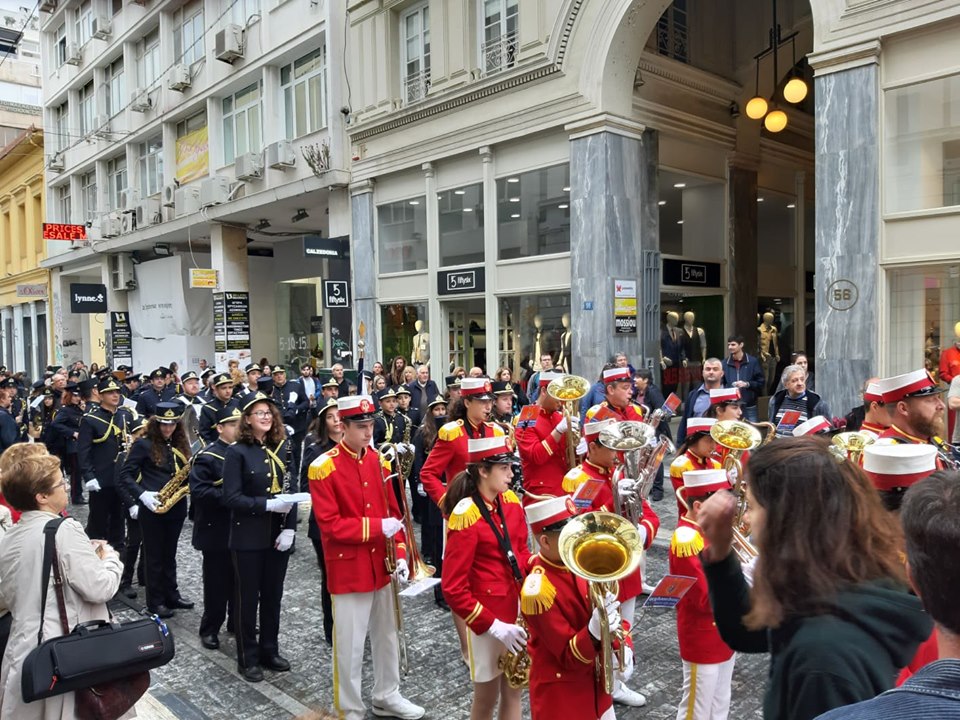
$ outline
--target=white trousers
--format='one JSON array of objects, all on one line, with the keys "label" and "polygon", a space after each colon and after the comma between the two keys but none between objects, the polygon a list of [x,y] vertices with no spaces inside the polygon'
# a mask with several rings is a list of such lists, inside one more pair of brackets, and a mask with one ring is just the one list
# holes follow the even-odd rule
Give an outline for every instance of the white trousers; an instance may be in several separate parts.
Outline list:
[{"label": "white trousers", "polygon": [[344,720],[362,720],[367,713],[361,698],[361,678],[365,639],[369,630],[374,680],[372,695],[374,704],[391,701],[399,697],[399,648],[395,622],[394,601],[390,584],[374,592],[338,594],[332,595],[333,618],[334,694],[335,708]]},{"label": "white trousers", "polygon": [[683,692],[677,715],[677,720],[727,720],[731,698],[731,684],[736,654],[727,661],[715,664],[699,664],[683,661]]}]

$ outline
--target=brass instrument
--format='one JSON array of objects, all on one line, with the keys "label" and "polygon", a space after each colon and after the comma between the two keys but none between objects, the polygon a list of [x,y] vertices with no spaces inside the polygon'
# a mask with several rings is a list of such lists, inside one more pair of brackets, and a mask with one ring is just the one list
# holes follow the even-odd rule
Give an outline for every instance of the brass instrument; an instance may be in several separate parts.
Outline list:
[{"label": "brass instrument", "polygon": [[37,412],[27,427],[27,432],[29,436],[35,440],[39,439],[43,430],[43,416],[42,411]]},{"label": "brass instrument", "polygon": [[619,664],[623,666],[623,643],[625,634],[621,628],[612,631],[606,621],[603,596],[608,592],[616,594],[618,581],[637,571],[641,558],[642,546],[638,530],[629,520],[616,514],[605,512],[591,512],[571,519],[562,529],[558,543],[559,553],[565,565],[571,572],[589,583],[589,593],[592,603],[603,616],[601,622],[601,653],[600,660],[606,693],[612,693],[614,687],[613,642],[615,636],[620,642],[620,648],[617,653]]},{"label": "brass instrument", "polygon": [[876,438],[869,434],[862,432],[853,431],[849,432],[838,433],[832,437],[830,450],[841,459],[848,459],[856,465],[859,465],[862,454],[866,447],[876,442]]},{"label": "brass instrument", "polygon": [[[498,660],[498,667],[504,674],[509,686],[514,689],[525,688],[529,686],[529,678],[532,662],[528,650],[525,648],[516,653],[509,652],[502,654]],[[522,614],[519,614],[516,624],[526,631],[528,630],[527,624]]]},{"label": "brass instrument", "polygon": [[566,458],[569,470],[577,465],[576,449],[580,439],[579,434],[572,427],[571,417],[579,415],[579,401],[589,393],[590,383],[586,378],[568,374],[555,379],[549,383],[546,389],[547,394],[562,403],[564,416],[567,420],[566,445]]},{"label": "brass instrument", "polygon": [[157,493],[158,507],[153,511],[157,514],[162,514],[166,513],[170,510],[181,500],[191,493],[188,481],[188,476],[192,467],[194,456],[192,456],[189,461],[185,463]]},{"label": "brass instrument", "polygon": [[947,443],[941,438],[937,436],[932,436],[931,441],[937,449],[938,456],[945,469],[954,470],[960,470],[960,460],[957,459],[956,448],[955,446]]},{"label": "brass instrument", "polygon": [[[408,477],[412,469],[414,460],[414,452],[406,452],[398,456],[398,461],[401,477],[404,478]],[[405,426],[402,438],[402,443],[406,446],[410,445],[412,426],[411,419],[398,411],[398,415],[403,415],[405,419]]]},{"label": "brass instrument", "polygon": [[[622,461],[615,470],[612,477],[615,512],[638,524],[642,518],[642,503],[648,497],[658,470],[668,452],[674,452],[673,443],[666,437],[662,437],[655,441],[657,425],[634,421],[623,421],[608,425],[601,430],[599,440],[601,444],[622,454]],[[619,494],[619,481],[628,478],[635,480],[633,484],[636,491],[633,497],[625,501]]]}]

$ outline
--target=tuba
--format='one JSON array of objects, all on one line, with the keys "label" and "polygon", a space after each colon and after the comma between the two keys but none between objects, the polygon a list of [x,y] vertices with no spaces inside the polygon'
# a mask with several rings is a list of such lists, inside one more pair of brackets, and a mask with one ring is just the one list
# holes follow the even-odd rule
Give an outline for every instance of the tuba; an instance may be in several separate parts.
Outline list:
[{"label": "tuba", "polygon": [[[641,559],[642,549],[639,533],[634,525],[624,517],[609,512],[590,512],[572,519],[566,524],[561,532],[558,543],[559,554],[567,568],[575,575],[588,581],[590,598],[594,606],[604,613],[604,595],[608,592],[616,593],[618,581],[637,571]],[[623,664],[623,642],[626,636],[621,628],[611,630],[604,618],[601,624],[601,667],[606,693],[612,693],[614,685],[613,639],[620,640],[620,647],[617,654],[621,668]]]},{"label": "tuba", "polygon": [[836,454],[839,459],[848,459],[856,465],[860,465],[860,460],[863,452],[866,447],[876,442],[876,439],[871,435],[864,432],[855,431],[838,433],[832,437],[830,450]]},{"label": "tuba", "polygon": [[[656,431],[656,424],[633,421],[622,421],[606,426],[601,430],[599,440],[602,445],[621,453],[622,461],[615,470],[612,479],[615,508],[616,513],[638,524],[642,518],[642,502],[647,499],[658,470],[667,453],[674,450],[672,442],[665,436],[654,442]],[[620,481],[626,478],[633,479],[637,491],[632,498],[625,500],[621,498],[618,490]]]},{"label": "tuba", "polygon": [[590,387],[589,381],[582,377],[568,374],[560,377],[550,382],[546,389],[547,394],[562,403],[564,416],[567,421],[568,428],[566,434],[566,458],[569,470],[577,465],[576,449],[580,439],[579,435],[571,426],[571,417],[579,414],[579,401],[589,393]]}]

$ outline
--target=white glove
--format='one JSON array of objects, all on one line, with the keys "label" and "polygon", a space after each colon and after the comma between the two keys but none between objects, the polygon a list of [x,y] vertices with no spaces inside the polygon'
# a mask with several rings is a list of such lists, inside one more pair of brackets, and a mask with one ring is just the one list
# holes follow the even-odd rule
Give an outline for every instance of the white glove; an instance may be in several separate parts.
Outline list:
[{"label": "white glove", "polygon": [[267,512],[274,512],[282,514],[285,514],[290,511],[293,507],[292,503],[285,502],[276,498],[268,498],[266,501],[266,506],[265,508]]},{"label": "white glove", "polygon": [[295,531],[291,529],[283,529],[280,533],[275,543],[275,548],[281,552],[287,552],[292,547],[295,535]]},{"label": "white glove", "polygon": [[84,486],[88,492],[97,492],[101,490],[101,487],[97,479],[93,479],[86,482]]},{"label": "white glove", "polygon": [[499,620],[495,619],[487,632],[505,646],[509,652],[516,653],[525,647],[527,643],[527,633],[523,628],[515,624],[505,623]]},{"label": "white glove", "polygon": [[132,505],[128,510],[129,516],[130,514],[131,519],[136,520],[138,519],[139,509],[139,505]]},{"label": "white glove", "polygon": [[391,538],[403,528],[403,523],[398,519],[391,517],[387,517],[382,519],[382,529],[383,535],[387,538]]},{"label": "white glove", "polygon": [[401,445],[405,454],[414,454],[415,450],[414,446],[410,443],[401,443]]},{"label": "white glove", "polygon": [[616,596],[611,593],[606,593],[604,600],[604,610],[602,614],[598,608],[595,608],[588,624],[588,631],[595,639],[600,640],[602,627],[602,622],[606,621],[609,629],[611,633],[618,629],[621,623],[621,617],[619,611],[620,604]]},{"label": "white glove", "polygon": [[554,429],[560,436],[566,433],[569,427],[567,417],[564,416],[555,427]]},{"label": "white glove", "polygon": [[631,678],[635,670],[634,655],[633,650],[627,645],[623,646],[624,658],[623,667],[619,669],[619,679],[623,682],[625,682]]},{"label": "white glove", "polygon": [[144,491],[139,497],[140,502],[149,510],[155,513],[160,504],[157,498],[158,494],[157,492],[149,491]]},{"label": "white glove", "polygon": [[632,500],[636,495],[636,488],[635,490],[636,481],[631,478],[624,478],[618,481],[618,493],[622,500]]},{"label": "white glove", "polygon": [[407,584],[409,581],[409,569],[406,560],[402,559],[398,559],[396,562],[396,566],[395,575],[398,581],[402,584]]},{"label": "white glove", "polygon": [[585,456],[588,451],[588,444],[585,438],[581,438],[576,448],[576,455],[581,456]]},{"label": "white glove", "polygon": [[293,427],[289,425],[285,425],[285,430],[287,437],[292,437],[295,433],[294,429]]},{"label": "white glove", "polygon": [[417,486],[417,492],[419,496],[423,497],[427,497],[427,493],[422,483],[418,483]]},{"label": "white glove", "polygon": [[295,404],[298,398],[298,394],[295,392],[291,392],[288,398],[287,402],[292,405],[293,404]]}]

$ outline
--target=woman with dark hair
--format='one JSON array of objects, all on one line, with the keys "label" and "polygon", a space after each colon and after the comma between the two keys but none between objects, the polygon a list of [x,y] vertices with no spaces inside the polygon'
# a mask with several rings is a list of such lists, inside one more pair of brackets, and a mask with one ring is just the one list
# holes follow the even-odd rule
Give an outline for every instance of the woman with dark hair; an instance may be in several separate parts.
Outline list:
[{"label": "woman with dark hair", "polygon": [[519,720],[521,716],[521,690],[510,686],[500,666],[500,659],[506,652],[517,653],[526,646],[527,633],[518,623],[520,589],[530,556],[527,525],[520,501],[510,488],[513,475],[512,465],[519,460],[508,446],[506,436],[469,440],[467,468],[455,476],[440,506],[444,514],[449,516],[445,576],[443,587],[444,596],[455,614],[468,626],[469,663],[474,690],[470,720],[492,720],[498,704],[500,720]]},{"label": "woman with dark hair", "polygon": [[732,528],[738,504],[730,493],[717,493],[702,505],[697,516],[708,544],[701,554],[717,627],[724,641],[735,651],[771,653],[771,670],[764,700],[764,718],[782,720],[809,720],[833,708],[868,699],[892,687],[897,671],[908,663],[933,626],[917,598],[909,592],[900,551],[902,540],[897,523],[892,523],[864,472],[848,460],[838,460],[823,437],[807,437],[778,439],[754,452],[745,473],[748,507],[746,518],[759,556],[753,571],[754,587],[749,588],[732,547]]},{"label": "woman with dark hair", "polygon": [[[688,422],[686,436],[677,451],[676,456],[670,466],[670,479],[675,492],[683,485],[683,472],[698,470],[715,469],[722,466],[712,456],[717,448],[717,444],[710,434],[711,427],[715,424],[716,420],[705,418],[691,418]],[[687,511],[677,498],[678,517],[683,517]]]},{"label": "woman with dark hair", "polygon": [[[304,444],[304,449],[300,469],[300,492],[309,492],[308,470],[311,464],[324,453],[336,446],[343,437],[343,424],[340,418],[336,399],[328,398],[326,404],[320,407],[318,415],[310,425]],[[333,618],[331,598],[327,584],[327,572],[319,528],[314,513],[310,512],[308,523],[308,535],[314,547],[321,575],[321,598],[323,617],[324,636],[328,645],[332,645]]]},{"label": "woman with dark hair", "polygon": [[388,378],[389,385],[395,387],[405,384],[404,375],[404,370],[406,366],[406,361],[404,357],[400,356],[396,356],[391,363],[391,367]]},{"label": "woman with dark hair", "polygon": [[[224,463],[223,502],[231,511],[230,535],[227,543],[233,555],[236,578],[236,598],[234,604],[237,620],[236,630],[238,670],[248,682],[261,682],[264,678],[261,665],[275,671],[290,671],[290,663],[279,654],[278,639],[282,594],[290,550],[293,544],[297,518],[296,506],[275,496],[294,491],[289,487],[290,445],[279,409],[271,399],[259,392],[244,398],[237,442],[228,448]],[[256,634],[259,611],[259,640]]]},{"label": "woman with dark hair", "polygon": [[[190,459],[190,444],[183,425],[180,421],[184,407],[181,403],[161,402],[156,405],[156,413],[148,422],[145,435],[134,442],[120,471],[118,480],[128,494],[139,501],[129,511],[132,518],[139,521],[145,570],[146,596],[147,609],[162,618],[172,617],[175,609],[193,609],[194,603],[182,597],[178,589],[176,555],[180,534],[187,515],[187,504],[185,495],[166,512],[157,513],[160,502],[157,494],[179,473],[185,473]],[[182,478],[186,487],[187,481],[185,474]]]},{"label": "woman with dark hair", "polygon": [[[430,403],[426,414],[412,441],[414,448],[414,459],[411,471],[411,481],[420,495],[427,496],[420,479],[420,472],[436,441],[439,429],[446,423],[446,401],[439,396]],[[443,517],[436,503],[428,497],[424,497],[426,509],[421,529],[422,534],[421,547],[425,562],[436,567],[436,578],[440,578],[442,574],[443,542]],[[434,590],[436,604],[443,609],[450,610],[437,585]]]},{"label": "woman with dark hair", "polygon": [[510,369],[506,367],[501,367],[496,372],[493,379],[496,381],[509,382],[514,391],[514,414],[519,413],[520,408],[526,405],[531,404],[524,390],[522,383],[512,381],[512,373]]}]

